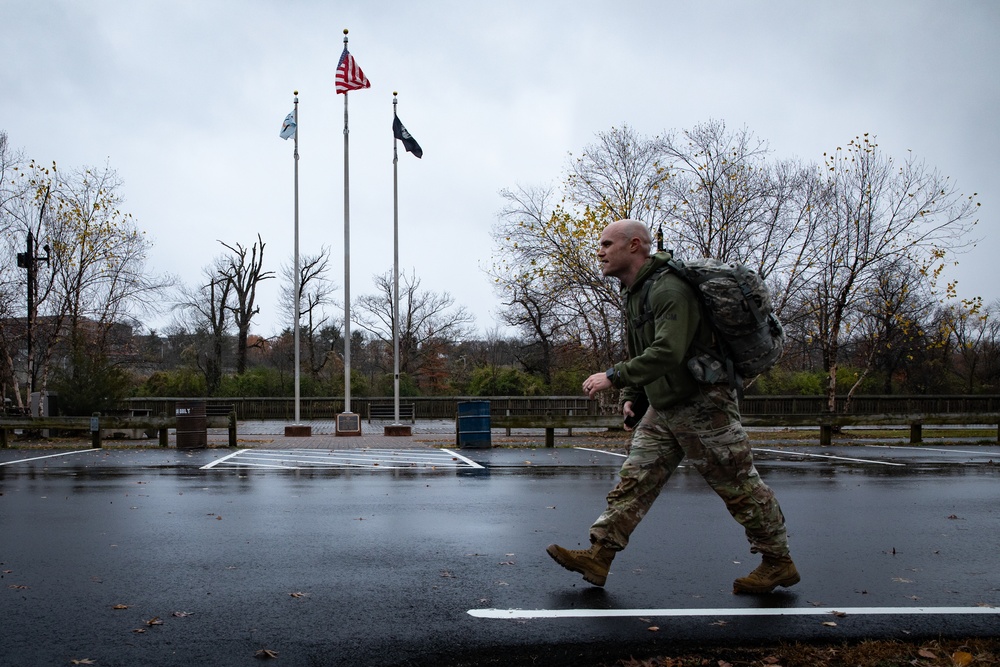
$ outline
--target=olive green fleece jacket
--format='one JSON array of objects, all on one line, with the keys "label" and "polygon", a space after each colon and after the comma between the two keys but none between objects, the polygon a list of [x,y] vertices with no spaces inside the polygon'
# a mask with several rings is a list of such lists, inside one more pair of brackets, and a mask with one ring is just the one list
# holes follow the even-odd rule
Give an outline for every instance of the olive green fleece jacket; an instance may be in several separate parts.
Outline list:
[{"label": "olive green fleece jacket", "polygon": [[[692,343],[696,340],[707,346],[711,344],[712,338],[711,330],[702,316],[701,307],[692,287],[670,270],[651,276],[671,258],[670,252],[660,252],[651,256],[641,268],[633,285],[621,289],[626,308],[629,360],[615,364],[612,383],[622,389],[621,402],[634,400],[643,388],[653,409],[664,409],[692,396],[698,391],[698,384],[687,367]],[[643,284],[650,279],[654,280],[648,294],[649,306],[654,318],[637,329],[633,324],[643,311]]]}]

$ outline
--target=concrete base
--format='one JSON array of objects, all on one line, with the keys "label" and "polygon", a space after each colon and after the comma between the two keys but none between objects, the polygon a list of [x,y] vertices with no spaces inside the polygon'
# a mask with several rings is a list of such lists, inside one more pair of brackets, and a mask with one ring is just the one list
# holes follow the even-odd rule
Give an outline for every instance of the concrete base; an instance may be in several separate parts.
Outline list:
[{"label": "concrete base", "polygon": [[311,426],[307,425],[287,425],[284,429],[284,435],[287,437],[310,437],[312,433],[311,430]]},{"label": "concrete base", "polygon": [[411,426],[405,425],[393,424],[393,425],[384,425],[384,436],[412,436],[412,431]]}]

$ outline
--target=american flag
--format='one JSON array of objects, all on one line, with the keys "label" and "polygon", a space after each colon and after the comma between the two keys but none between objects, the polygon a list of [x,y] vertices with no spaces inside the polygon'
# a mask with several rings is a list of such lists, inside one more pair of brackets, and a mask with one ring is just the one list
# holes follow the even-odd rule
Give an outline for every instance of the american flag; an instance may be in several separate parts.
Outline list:
[{"label": "american flag", "polygon": [[351,90],[370,88],[371,84],[345,46],[339,61],[336,76],[336,94],[346,93]]}]

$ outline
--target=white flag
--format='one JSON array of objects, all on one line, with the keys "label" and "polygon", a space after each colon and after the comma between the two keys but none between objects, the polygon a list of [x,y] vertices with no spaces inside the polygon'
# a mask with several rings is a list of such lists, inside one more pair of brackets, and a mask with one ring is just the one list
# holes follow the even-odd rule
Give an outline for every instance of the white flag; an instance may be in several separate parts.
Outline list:
[{"label": "white flag", "polygon": [[288,139],[293,137],[296,132],[296,124],[293,111],[287,115],[283,123],[281,131],[279,136],[283,139]]}]

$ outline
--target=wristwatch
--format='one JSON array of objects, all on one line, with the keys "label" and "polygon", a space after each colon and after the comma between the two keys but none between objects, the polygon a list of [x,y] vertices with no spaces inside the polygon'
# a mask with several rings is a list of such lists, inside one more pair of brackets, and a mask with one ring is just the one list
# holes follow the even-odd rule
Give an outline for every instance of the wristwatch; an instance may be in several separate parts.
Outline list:
[{"label": "wristwatch", "polygon": [[611,366],[606,372],[607,378],[612,385],[615,385],[615,380],[618,374],[615,368]]}]

